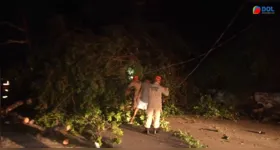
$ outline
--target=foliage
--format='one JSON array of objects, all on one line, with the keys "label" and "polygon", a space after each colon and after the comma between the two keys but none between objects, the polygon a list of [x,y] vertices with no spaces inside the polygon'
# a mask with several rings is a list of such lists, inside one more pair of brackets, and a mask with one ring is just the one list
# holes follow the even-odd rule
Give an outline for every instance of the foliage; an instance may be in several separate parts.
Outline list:
[{"label": "foliage", "polygon": [[59,124],[60,123],[65,122],[65,115],[63,113],[59,112],[51,112],[47,113],[41,114],[38,116],[36,116],[35,121],[35,123],[41,126],[43,126],[49,128],[53,127]]},{"label": "foliage", "polygon": [[162,118],[161,116],[160,124],[160,128],[164,130],[163,131],[169,132],[170,130],[170,125],[168,121],[166,121],[164,115]]},{"label": "foliage", "polygon": [[173,131],[173,135],[179,138],[185,142],[189,145],[189,148],[205,148],[208,147],[200,143],[200,141],[196,140],[193,136],[188,133],[183,133],[183,132],[179,130],[180,131]]},{"label": "foliage", "polygon": [[163,111],[164,109],[162,116],[167,117],[174,115],[183,115],[183,111],[179,108],[177,106],[176,107],[174,103],[166,103],[168,104],[163,104]]},{"label": "foliage", "polygon": [[194,106],[192,111],[198,115],[201,115],[207,117],[215,117],[229,119],[235,119],[235,114],[232,106],[227,106],[222,104],[217,101],[213,100],[212,96],[210,95],[201,95],[199,102]]},{"label": "foliage", "polygon": [[38,115],[36,119],[35,119],[37,124],[45,127],[50,128],[58,125],[62,125],[66,126],[69,125],[72,127],[71,132],[74,134],[78,134],[87,136],[90,140],[94,142],[98,142],[101,146],[102,144],[102,133],[108,130],[112,131],[113,135],[112,141],[117,143],[118,145],[121,141],[121,137],[123,136],[123,132],[122,131],[119,127],[120,123],[122,123],[119,115],[115,115],[113,111],[112,113],[111,111],[110,116],[105,117],[99,108],[90,108],[92,109],[87,109],[83,112],[72,115],[66,115],[65,113],[57,112],[52,112],[41,114]]},{"label": "foliage", "polygon": [[163,112],[162,112],[160,125],[163,130],[166,131],[170,131],[170,127],[169,122],[164,119],[170,116],[180,115],[184,114],[182,110],[180,108],[176,107],[174,103],[166,102],[166,104],[163,104]]},{"label": "foliage", "polygon": [[[139,52],[137,47],[145,49],[152,48],[144,44],[142,46],[139,41],[146,41],[143,39],[131,38],[121,32],[99,36],[95,36],[91,33],[82,33],[70,32],[63,36],[54,43],[55,46],[51,53],[38,54],[29,58],[29,67],[34,69],[32,76],[35,80],[32,85],[33,92],[33,96],[38,98],[39,103],[36,109],[41,113],[37,115],[37,123],[46,127],[51,127],[59,123],[73,126],[72,133],[79,133],[100,144],[102,134],[110,130],[113,134],[112,141],[119,143],[121,142],[122,131],[119,127],[120,124],[128,122],[131,118],[132,113],[131,108],[132,99],[123,95],[132,75],[138,75],[140,78],[150,76],[161,75],[164,80],[163,85],[168,86],[171,91],[169,97],[165,99],[169,104],[163,108],[167,111],[163,115],[163,117],[180,113],[175,107],[177,87],[179,80],[177,80],[178,72],[173,67],[157,71],[153,71],[161,65],[170,64],[170,61],[162,54],[157,57],[152,59],[148,57],[144,60],[139,60],[145,55],[152,55],[153,51],[145,52]],[[136,118],[135,125],[143,125],[146,119],[145,112],[141,111]],[[168,122],[162,119],[161,125],[165,130],[169,130]],[[148,64],[156,61],[158,65],[153,66],[141,64]],[[45,60],[40,63],[38,59]]]}]

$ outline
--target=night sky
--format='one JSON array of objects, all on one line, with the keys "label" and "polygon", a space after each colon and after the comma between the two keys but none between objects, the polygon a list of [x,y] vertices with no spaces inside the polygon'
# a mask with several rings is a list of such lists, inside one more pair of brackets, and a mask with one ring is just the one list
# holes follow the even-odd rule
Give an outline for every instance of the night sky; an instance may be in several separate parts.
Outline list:
[{"label": "night sky", "polygon": [[[236,0],[228,1],[182,1],[152,0],[120,0],[116,1],[112,0],[60,0],[52,1],[48,0],[32,1],[19,1],[12,0],[1,2],[1,22],[6,21],[10,22],[23,28],[26,27],[30,31],[32,35],[36,35],[38,41],[43,41],[47,30],[46,21],[57,14],[63,14],[69,22],[77,25],[82,28],[88,28],[97,31],[100,26],[115,24],[122,24],[137,23],[138,21],[155,22],[160,22],[166,24],[170,29],[174,30],[186,40],[194,45],[193,48],[202,51],[207,51],[216,40],[239,9],[243,6],[241,11],[234,24],[230,28],[225,37],[230,36],[253,22],[262,21],[262,19],[269,17],[276,17],[279,15],[261,16],[252,16],[252,7],[256,4],[261,4],[257,0],[245,1]],[[19,60],[24,59],[26,50],[30,48],[26,44],[0,44],[1,54],[1,62],[2,66],[10,60],[9,63],[14,62],[13,58]],[[5,42],[9,39],[14,39],[19,40],[24,39],[26,35],[1,23],[0,28],[1,33],[0,38],[1,43]],[[270,4],[278,8],[277,3],[270,2],[265,4]]]}]

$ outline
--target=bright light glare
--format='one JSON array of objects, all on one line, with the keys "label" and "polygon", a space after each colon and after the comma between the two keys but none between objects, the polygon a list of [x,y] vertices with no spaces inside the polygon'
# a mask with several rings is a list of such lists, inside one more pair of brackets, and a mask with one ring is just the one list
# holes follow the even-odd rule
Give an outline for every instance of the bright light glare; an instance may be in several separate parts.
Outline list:
[{"label": "bright light glare", "polygon": [[96,148],[100,148],[100,144],[96,142],[95,143]]},{"label": "bright light glare", "polygon": [[2,96],[3,100],[4,99],[8,98],[8,96]]},{"label": "bright light glare", "polygon": [[5,86],[11,85],[10,84],[10,82],[8,80],[7,82],[2,84]]},{"label": "bright light glare", "polygon": [[6,89],[5,88],[5,92],[8,92],[10,90]]},{"label": "bright light glare", "polygon": [[130,80],[134,79],[133,78],[133,76],[135,72],[133,68],[129,67],[127,70],[127,74],[129,75],[128,78]]},{"label": "bright light glare", "polygon": [[130,67],[127,69],[127,72],[129,75],[133,75],[134,73],[134,69]]},{"label": "bright light glare", "polygon": [[129,80],[132,80],[133,78],[133,76],[129,76]]}]

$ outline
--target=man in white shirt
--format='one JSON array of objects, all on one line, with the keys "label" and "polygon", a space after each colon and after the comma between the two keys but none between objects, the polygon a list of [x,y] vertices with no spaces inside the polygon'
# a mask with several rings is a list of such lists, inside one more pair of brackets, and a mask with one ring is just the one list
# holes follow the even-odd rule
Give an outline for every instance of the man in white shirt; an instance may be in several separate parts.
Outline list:
[{"label": "man in white shirt", "polygon": [[150,80],[146,79],[145,82],[144,81],[141,85],[141,88],[139,94],[139,99],[137,99],[137,106],[135,110],[134,109],[134,113],[130,121],[130,124],[132,124],[139,109],[144,110],[146,110],[147,109],[149,94]]}]

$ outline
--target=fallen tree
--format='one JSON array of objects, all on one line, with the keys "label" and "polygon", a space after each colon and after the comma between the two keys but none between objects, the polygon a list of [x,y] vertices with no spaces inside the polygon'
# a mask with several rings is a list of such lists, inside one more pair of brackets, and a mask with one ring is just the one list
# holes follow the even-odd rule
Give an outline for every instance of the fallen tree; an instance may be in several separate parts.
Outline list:
[{"label": "fallen tree", "polygon": [[[109,131],[113,133],[112,141],[119,143],[121,142],[122,131],[118,126],[123,123],[129,121],[132,113],[131,110],[127,110],[131,104],[131,97],[125,97],[124,92],[133,75],[137,75],[141,78],[148,77],[152,79],[157,75],[161,75],[164,80],[163,84],[170,89],[171,97],[165,98],[166,102],[165,107],[168,108],[169,105],[175,106],[179,100],[178,95],[182,98],[186,93],[186,85],[182,85],[182,89],[176,86],[180,83],[179,70],[174,67],[169,67],[158,71],[158,67],[170,65],[173,60],[178,61],[178,58],[172,56],[172,54],[160,52],[165,46],[156,43],[151,37],[144,33],[141,35],[131,35],[124,31],[120,30],[120,33],[111,33],[112,29],[108,29],[106,34],[97,36],[92,33],[78,33],[74,31],[70,31],[54,41],[55,47],[46,52],[35,53],[28,58],[28,63],[26,71],[30,75],[25,75],[24,83],[32,83],[31,94],[38,104],[36,108],[38,114],[34,119],[34,123],[45,128],[52,128],[58,124],[69,124],[73,127],[71,133],[83,135],[90,135],[87,139],[101,144],[102,137],[101,132]],[[142,114],[137,124],[143,124],[146,115]],[[171,109],[166,109],[167,114],[176,112]],[[173,109],[177,107],[169,107]]]},{"label": "fallen tree", "polygon": [[8,114],[8,115],[13,118],[11,120],[15,121],[12,123],[19,123],[25,126],[22,127],[26,129],[29,128],[28,131],[32,130],[31,133],[34,133],[34,130],[37,134],[37,138],[44,137],[54,139],[60,142],[61,144],[66,145],[70,144],[81,145],[88,147],[100,148],[101,147],[97,144],[99,143],[93,143],[81,136],[73,135],[70,133],[68,132],[71,130],[71,126],[69,125],[65,126],[61,125],[57,125],[53,127],[47,128],[41,126],[34,123],[30,118],[19,115],[18,113],[13,112]]},{"label": "fallen tree", "polygon": [[5,115],[12,111],[20,106],[24,105],[25,104],[29,105],[32,104],[32,99],[28,99],[24,101],[18,101],[11,105],[6,108],[2,109],[1,111],[1,115]]}]

